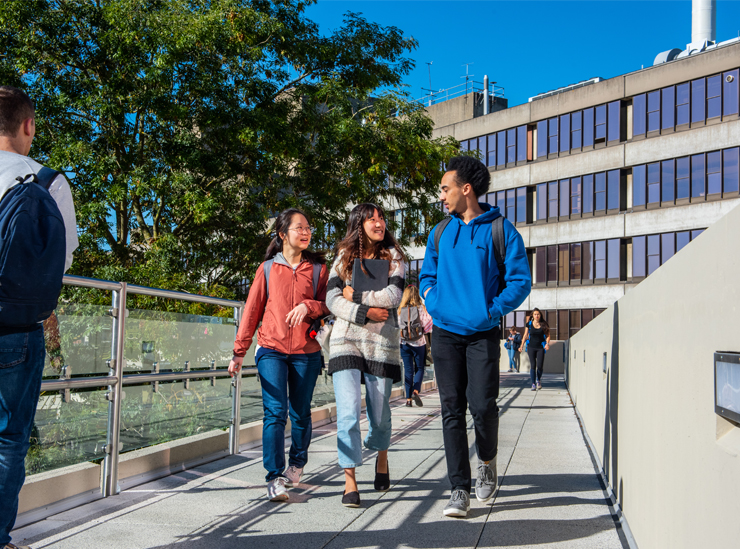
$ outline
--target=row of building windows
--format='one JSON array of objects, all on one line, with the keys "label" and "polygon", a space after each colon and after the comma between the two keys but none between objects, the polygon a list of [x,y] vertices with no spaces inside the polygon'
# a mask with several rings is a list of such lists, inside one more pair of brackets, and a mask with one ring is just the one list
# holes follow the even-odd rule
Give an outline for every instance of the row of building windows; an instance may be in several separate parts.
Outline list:
[{"label": "row of building windows", "polygon": [[736,197],[740,189],[739,171],[740,147],[727,149],[632,167],[632,205],[634,209],[662,205],[670,205],[683,202],[708,200],[725,197]]},{"label": "row of building windows", "polygon": [[[703,232],[703,228],[695,230],[634,237],[630,239],[613,239],[536,247],[534,251],[535,274],[534,283],[539,286],[561,286],[638,281],[650,274]],[[627,261],[629,255],[632,261]]]},{"label": "row of building windows", "polygon": [[[542,314],[550,329],[550,333],[551,341],[558,340],[563,341],[568,339],[604,311],[606,309],[568,309],[566,310],[541,310]],[[523,334],[525,328],[531,313],[530,311],[516,311],[505,316],[503,324],[504,324],[503,337],[506,337],[509,328],[514,327],[519,333]]]},{"label": "row of building windows", "polygon": [[643,236],[633,237],[631,242],[632,250],[632,280],[639,280],[651,274],[658,268],[704,231],[702,230],[673,232]]},{"label": "row of building windows", "polygon": [[613,170],[606,172],[601,172],[584,176],[538,184],[536,188],[536,221],[555,221],[563,219],[616,212],[626,209],[626,197],[624,181],[625,174],[620,170]]},{"label": "row of building windows", "polygon": [[633,100],[633,138],[650,137],[720,121],[724,118],[737,118],[740,108],[738,89],[739,70],[735,69],[723,73],[664,88],[635,96]]},{"label": "row of building windows", "polygon": [[[640,139],[724,120],[737,118],[740,110],[739,69],[734,70],[637,95],[630,100],[619,100],[569,113],[521,126],[462,141],[461,150],[478,152],[483,162],[490,168],[501,169],[523,164],[529,161],[556,157],[625,141],[629,138]],[[632,136],[628,135],[627,119],[630,103],[632,110]]]}]

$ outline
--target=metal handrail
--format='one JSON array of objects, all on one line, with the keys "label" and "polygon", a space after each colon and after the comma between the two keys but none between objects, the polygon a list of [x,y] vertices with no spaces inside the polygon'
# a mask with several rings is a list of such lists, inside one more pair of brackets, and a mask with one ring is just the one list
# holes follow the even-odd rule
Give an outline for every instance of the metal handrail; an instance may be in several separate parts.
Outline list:
[{"label": "metal handrail", "polygon": [[[67,285],[112,291],[112,303],[110,314],[113,318],[111,348],[111,356],[108,375],[93,376],[81,378],[42,381],[41,390],[46,391],[107,387],[108,411],[107,441],[103,463],[101,491],[104,498],[119,493],[118,468],[120,448],[121,402],[123,398],[122,386],[204,378],[214,379],[231,376],[227,369],[216,369],[214,363],[209,370],[189,370],[176,372],[128,374],[123,374],[125,363],[124,350],[127,310],[126,303],[128,294],[133,294],[209,304],[232,308],[235,330],[239,323],[244,302],[183,292],[70,275],[65,275],[62,282]],[[258,373],[256,368],[248,368],[232,378],[232,414],[229,432],[229,454],[239,453],[240,431],[241,383],[242,375]]]},{"label": "metal handrail", "polygon": [[[186,372],[172,372],[129,374],[122,377],[123,386],[134,385],[141,383],[161,382],[198,379],[227,377],[230,375],[227,368],[211,370],[193,370]],[[41,381],[41,392],[71,389],[98,388],[116,385],[118,381],[115,376],[92,376],[83,378],[52,380]],[[258,373],[258,368],[242,368],[242,375],[253,375]]]},{"label": "metal handrail", "polygon": [[[243,306],[243,302],[185,292],[155,288],[131,284],[127,284],[127,293],[196,302],[218,305],[226,307],[239,307]],[[62,283],[75,286],[107,290],[120,290],[122,283],[96,279],[72,275],[65,275]]]}]

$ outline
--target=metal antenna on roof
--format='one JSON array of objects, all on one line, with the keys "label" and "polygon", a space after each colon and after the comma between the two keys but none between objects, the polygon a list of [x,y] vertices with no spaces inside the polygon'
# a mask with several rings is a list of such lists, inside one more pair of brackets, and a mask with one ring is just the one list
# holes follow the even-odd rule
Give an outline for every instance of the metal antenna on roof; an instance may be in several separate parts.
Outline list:
[{"label": "metal antenna on roof", "polygon": [[472,62],[461,65],[466,67],[466,74],[465,76],[461,76],[461,78],[465,78],[466,82],[465,83],[465,92],[466,96],[467,94],[469,79],[476,75],[470,74],[469,73],[469,66],[475,63]]},{"label": "metal antenna on roof", "polygon": [[422,87],[422,91],[429,91],[430,96],[429,99],[428,106],[432,106],[433,100],[433,92],[431,82],[431,66],[433,63],[433,61],[426,62],[427,66],[428,64],[429,78],[429,88],[430,89],[426,90]]}]

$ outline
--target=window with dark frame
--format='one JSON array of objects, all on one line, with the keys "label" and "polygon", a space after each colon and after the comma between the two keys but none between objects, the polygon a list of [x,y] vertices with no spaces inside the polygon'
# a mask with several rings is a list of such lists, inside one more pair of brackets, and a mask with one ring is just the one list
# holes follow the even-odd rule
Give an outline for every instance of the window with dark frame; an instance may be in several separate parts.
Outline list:
[{"label": "window with dark frame", "polygon": [[675,128],[675,86],[669,86],[661,90],[661,130],[671,130]]},{"label": "window with dark frame", "polygon": [[593,175],[587,175],[583,177],[583,181],[582,204],[583,214],[593,213],[593,202],[594,194]]},{"label": "window with dark frame", "polygon": [[547,120],[537,122],[537,158],[547,157],[547,147],[548,141]]},{"label": "window with dark frame", "polygon": [[487,140],[488,152],[486,165],[489,167],[496,167],[496,133],[493,134],[489,134]]},{"label": "window with dark frame", "polygon": [[526,162],[528,159],[528,150],[527,135],[528,131],[526,125],[520,126],[516,129],[516,139],[517,143],[516,152],[516,162]]},{"label": "window with dark frame", "polygon": [[577,111],[571,114],[571,145],[572,149],[580,149],[582,145],[582,115],[581,111]]},{"label": "window with dark frame", "polygon": [[660,131],[660,89],[647,94],[647,133]]},{"label": "window with dark frame", "polygon": [[611,239],[607,241],[607,281],[619,281],[621,278],[621,272],[620,249],[621,243],[620,239]]},{"label": "window with dark frame", "polygon": [[596,107],[595,108],[595,131],[594,135],[595,143],[604,142],[606,141],[607,134],[606,130],[607,114],[607,105],[601,105]]},{"label": "window with dark frame", "polygon": [[705,159],[704,154],[699,154],[691,156],[691,194],[692,200],[697,199],[704,198],[706,193],[705,184]]},{"label": "window with dark frame", "polygon": [[536,277],[535,284],[545,284],[547,281],[547,272],[548,268],[547,257],[547,247],[537,247],[535,252],[536,256]]},{"label": "window with dark frame", "polygon": [[507,132],[507,153],[506,162],[507,164],[516,162],[516,129],[508,129]]},{"label": "window with dark frame", "polygon": [[610,170],[607,174],[607,208],[612,211],[616,210],[620,210],[621,184],[621,170]]},{"label": "window with dark frame", "polygon": [[557,117],[549,119],[548,124],[548,152],[551,154],[555,154],[559,151],[558,142],[558,118]]},{"label": "window with dark frame", "polygon": [[570,200],[570,211],[571,215],[581,215],[581,177],[576,177],[571,179]]},{"label": "window with dark frame", "polygon": [[723,192],[727,197],[731,193],[737,194],[740,189],[739,172],[740,148],[737,147],[729,149],[725,149],[723,152]]},{"label": "window with dark frame", "polygon": [[632,237],[632,278],[642,278],[647,275],[646,264],[646,237],[644,236]]},{"label": "window with dark frame", "polygon": [[570,245],[570,282],[580,282],[581,278],[581,243],[575,243]]},{"label": "window with dark frame", "polygon": [[633,207],[644,207],[646,204],[646,165],[633,166],[632,173],[632,185],[633,189],[632,196]]},{"label": "window with dark frame", "polygon": [[553,245],[554,246],[547,246],[547,282],[554,282],[558,280],[558,250],[557,246]]},{"label": "window with dark frame", "polygon": [[691,81],[691,123],[696,124],[705,123],[705,103],[706,99],[705,86],[705,78],[701,78]]},{"label": "window with dark frame", "polygon": [[548,183],[548,219],[557,219],[558,215],[558,184],[557,180],[552,182]]},{"label": "window with dark frame", "polygon": [[706,153],[706,191],[708,197],[721,197],[722,193],[722,177],[721,170],[722,164],[720,151]]},{"label": "window with dark frame", "polygon": [[664,204],[670,204],[674,202],[675,198],[675,164],[673,159],[661,162],[661,202]]},{"label": "window with dark frame", "polygon": [[676,86],[676,126],[683,126],[690,123],[690,84],[687,82]]},{"label": "window with dark frame", "polygon": [[565,283],[569,282],[570,278],[569,273],[569,267],[570,263],[569,258],[569,244],[559,244],[558,247],[558,283]]},{"label": "window with dark frame", "polygon": [[585,281],[592,282],[594,279],[594,267],[593,263],[594,259],[594,241],[582,243],[581,250],[581,259],[582,281],[587,282]]},{"label": "window with dark frame", "polygon": [[571,337],[577,333],[581,328],[581,309],[577,310],[570,310],[569,313],[570,326],[569,327],[569,336]]},{"label": "window with dark frame", "polygon": [[548,217],[547,212],[548,201],[547,200],[547,183],[542,183],[537,185],[536,189],[537,195],[537,220],[547,220]]},{"label": "window with dark frame", "polygon": [[652,163],[647,165],[647,200],[648,204],[658,204],[660,201],[660,162]]},{"label": "window with dark frame", "polygon": [[689,157],[685,157],[676,159],[676,199],[689,199],[691,190],[690,179],[690,161]]},{"label": "window with dark frame", "polygon": [[660,265],[660,235],[647,235],[647,275],[652,274]]},{"label": "window with dark frame", "polygon": [[506,190],[506,212],[505,217],[512,223],[516,223],[516,189]]},{"label": "window with dark frame", "polygon": [[506,132],[502,131],[496,134],[497,138],[497,163],[496,161],[497,168],[505,167],[506,163]]},{"label": "window with dark frame", "polygon": [[737,115],[740,108],[740,104],[738,101],[738,79],[740,76],[740,72],[739,68],[734,70],[725,72],[722,79],[723,83],[722,97],[723,99],[723,116]]},{"label": "window with dark frame", "polygon": [[570,114],[560,115],[559,128],[559,149],[561,153],[570,152]]},{"label": "window with dark frame", "polygon": [[621,132],[621,101],[614,101],[609,103],[607,107],[608,111],[608,123],[607,128],[608,136],[607,141],[611,143],[620,140]]},{"label": "window with dark frame", "polygon": [[607,274],[606,268],[607,258],[607,251],[606,240],[594,241],[594,280],[597,281],[605,282]]},{"label": "window with dark frame", "polygon": [[675,233],[673,232],[661,234],[661,265],[665,264],[675,253]]},{"label": "window with dark frame", "polygon": [[594,144],[594,108],[592,107],[583,110],[583,147],[592,147]]},{"label": "window with dark frame", "polygon": [[606,180],[606,172],[601,172],[594,175],[594,211],[597,212],[606,210],[607,201],[606,194],[607,189]]},{"label": "window with dark frame", "polygon": [[516,223],[527,223],[527,187],[521,187],[516,189]]},{"label": "window with dark frame", "polygon": [[646,119],[646,94],[641,94],[633,97],[633,136],[644,136],[647,130]]},{"label": "window with dark frame", "polygon": [[709,120],[722,117],[722,101],[721,97],[722,87],[722,76],[719,75],[706,78],[707,86],[707,120]]},{"label": "window with dark frame", "polygon": [[559,181],[559,194],[560,198],[559,207],[559,217],[568,217],[570,212],[570,179],[564,179]]}]

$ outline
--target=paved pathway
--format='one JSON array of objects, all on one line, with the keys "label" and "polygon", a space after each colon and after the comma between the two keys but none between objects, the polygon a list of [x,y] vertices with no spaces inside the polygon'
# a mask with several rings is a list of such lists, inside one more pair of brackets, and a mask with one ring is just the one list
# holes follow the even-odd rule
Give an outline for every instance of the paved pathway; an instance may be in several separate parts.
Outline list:
[{"label": "paved pathway", "polygon": [[14,543],[29,543],[35,548],[159,548],[172,547],[256,549],[267,548],[469,548],[504,547],[617,548],[626,547],[611,514],[561,376],[546,376],[543,390],[531,392],[527,375],[502,374],[500,435],[498,463],[500,487],[491,507],[474,501],[467,519],[452,519],[441,516],[449,495],[442,441],[438,394],[434,392],[424,395],[424,408],[405,408],[401,399],[393,404],[394,437],[389,456],[392,486],[388,493],[376,493],[372,489],[374,456],[369,452],[358,474],[363,505],[362,509],[347,509],[340,505],[343,475],[336,462],[336,440],[334,423],[315,429],[303,483],[290,491],[290,503],[276,504],[266,500],[260,447],[126,491],[120,495],[86,505],[14,532]]}]

